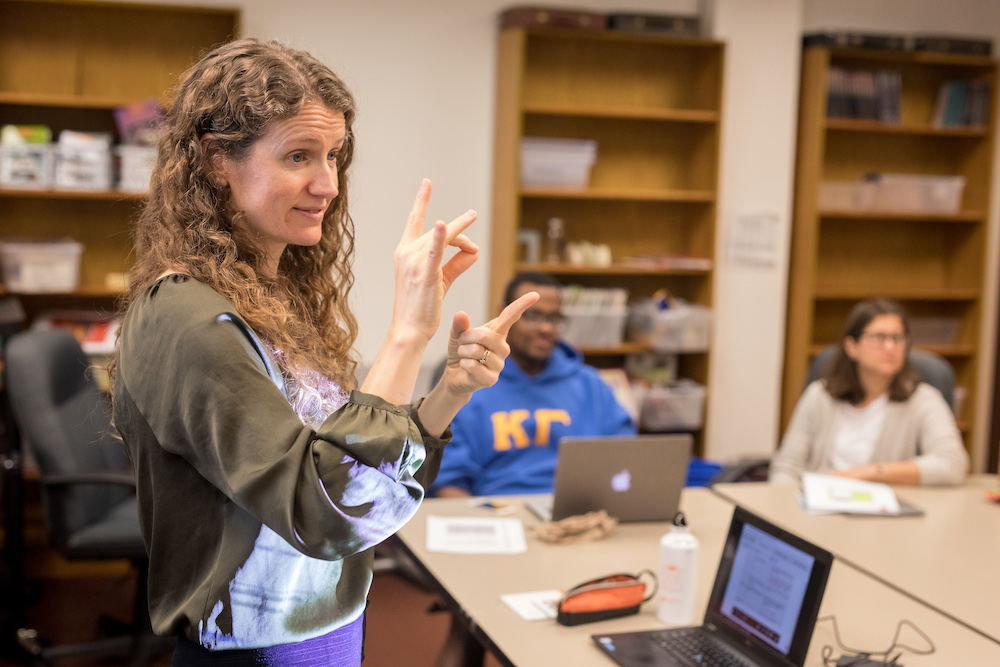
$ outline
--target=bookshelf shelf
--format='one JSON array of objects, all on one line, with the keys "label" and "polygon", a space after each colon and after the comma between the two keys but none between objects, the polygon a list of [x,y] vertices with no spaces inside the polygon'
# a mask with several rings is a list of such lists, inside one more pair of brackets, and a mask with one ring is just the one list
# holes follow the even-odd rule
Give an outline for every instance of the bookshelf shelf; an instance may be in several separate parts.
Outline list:
[{"label": "bookshelf shelf", "polygon": [[980,294],[979,290],[971,288],[939,289],[911,289],[874,286],[859,288],[817,288],[815,295],[816,301],[855,301],[880,296],[893,299],[901,302],[912,301],[965,302],[978,301]]},{"label": "bookshelf shelf", "polygon": [[982,138],[986,136],[988,131],[987,127],[973,126],[961,126],[937,127],[927,124],[896,125],[883,123],[878,121],[831,118],[826,120],[826,130],[841,132],[873,133],[968,138]]},{"label": "bookshelf shelf", "polygon": [[[931,120],[942,111],[942,100],[951,101],[952,81],[968,81],[981,94],[988,89],[987,109],[996,111],[997,65],[990,58],[944,54],[810,47],[803,50],[800,93],[796,180],[790,262],[782,407],[782,428],[788,421],[801,393],[811,356],[827,343],[838,339],[849,311],[858,300],[882,296],[900,301],[913,319],[947,321],[957,332],[953,343],[914,345],[940,354],[954,366],[957,386],[967,389],[963,420],[967,426],[975,423],[976,393],[982,391],[980,330],[984,309],[988,214],[991,204],[995,112],[986,113],[990,125],[936,127]],[[823,181],[856,181],[869,173],[892,173],[965,178],[960,211],[950,214],[820,209],[818,192]],[[841,113],[840,98],[830,104],[830,94],[841,94],[839,75],[831,82],[830,72],[891,72],[898,82],[899,124],[891,125],[869,120],[827,118],[827,112]],[[967,449],[977,446],[977,434],[970,426],[963,431]]]},{"label": "bookshelf shelf", "polygon": [[580,190],[567,190],[536,188],[523,188],[520,193],[523,198],[554,199],[604,200],[694,203],[714,203],[716,196],[715,192],[710,190],[651,189],[633,188],[611,188]]},{"label": "bookshelf shelf", "polygon": [[109,110],[135,102],[135,98],[116,98],[86,95],[34,93],[0,90],[0,105],[32,106],[39,107],[52,107],[72,109],[98,109]]},{"label": "bookshelf shelf", "polygon": [[613,118],[624,119],[684,123],[703,123],[710,124],[719,122],[720,116],[719,112],[714,110],[692,109],[668,109],[648,107],[608,106],[580,107],[572,105],[560,105],[536,103],[524,105],[523,110],[524,114],[549,115],[572,117]]},{"label": "bookshelf shelf", "polygon": [[521,262],[516,265],[517,271],[535,271],[564,276],[605,276],[609,277],[622,276],[637,276],[648,277],[665,276],[686,276],[707,277],[712,274],[712,269],[686,269],[620,265],[614,265],[605,267],[597,266],[584,266],[560,263],[531,263]]},{"label": "bookshelf shelf", "polygon": [[816,212],[819,219],[826,221],[869,221],[873,222],[882,221],[919,223],[923,222],[940,223],[983,223],[986,219],[985,212],[976,210],[961,211],[955,214],[924,214],[907,212],[879,211],[843,211],[823,209]]},{"label": "bookshelf shelf", "polygon": [[860,64],[866,66],[872,62],[891,67],[893,64],[908,65],[915,64],[921,66],[949,66],[954,65],[967,68],[980,68],[988,70],[994,67],[994,61],[987,57],[983,56],[929,52],[899,51],[846,48],[825,49],[834,55],[838,60],[849,61],[861,61]]},{"label": "bookshelf shelf", "polygon": [[95,298],[99,299],[116,298],[122,295],[123,291],[119,289],[113,289],[102,286],[92,286],[82,285],[78,289],[71,292],[34,292],[30,293],[16,292],[9,291],[4,288],[0,288],[0,294],[7,295],[12,295],[30,299],[63,299],[67,298],[74,299],[79,298],[88,299]]},{"label": "bookshelf shelf", "polygon": [[99,190],[95,191],[79,190],[33,189],[0,188],[0,197],[35,199],[44,199],[123,201],[143,201],[146,197],[145,193],[128,192],[113,190]]}]

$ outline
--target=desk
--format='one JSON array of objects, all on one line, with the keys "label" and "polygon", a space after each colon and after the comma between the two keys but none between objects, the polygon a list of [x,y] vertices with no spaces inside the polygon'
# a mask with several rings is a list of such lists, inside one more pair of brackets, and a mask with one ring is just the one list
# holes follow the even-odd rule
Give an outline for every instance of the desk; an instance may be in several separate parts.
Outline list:
[{"label": "desk", "polygon": [[713,490],[723,497],[832,552],[840,559],[989,637],[1000,642],[1000,540],[1000,505],[986,500],[984,493],[997,487],[997,477],[990,475],[972,476],[962,487],[938,488],[898,487],[898,495],[926,510],[923,517],[864,517],[837,515],[809,515],[795,498],[795,486],[752,483],[716,485]]},{"label": "desk", "polygon": [[[599,575],[653,569],[657,566],[659,537],[668,530],[667,523],[621,524],[608,539],[597,542],[558,546],[528,538],[528,552],[515,555],[463,555],[427,552],[426,547],[426,516],[484,516],[483,510],[469,507],[465,499],[431,499],[424,502],[415,517],[397,534],[403,547],[436,582],[449,605],[465,617],[474,635],[504,664],[525,667],[560,665],[610,667],[614,664],[593,645],[590,634],[664,628],[655,617],[655,603],[646,603],[638,615],[572,627],[559,626],[554,620],[524,622],[499,599],[502,594],[568,587]],[[820,615],[836,614],[843,641],[859,648],[887,648],[899,619],[907,617],[931,637],[937,646],[937,654],[923,657],[904,653],[905,666],[1000,664],[1000,645],[991,641],[848,566],[835,561]],[[684,489],[681,505],[700,544],[697,615],[703,616],[734,506],[706,489]],[[833,641],[832,625],[824,621],[818,624],[806,662],[811,667],[820,667],[822,646]],[[538,522],[517,499],[510,499],[517,507],[515,514],[527,527]],[[919,636],[905,635],[911,645],[919,646]]]}]

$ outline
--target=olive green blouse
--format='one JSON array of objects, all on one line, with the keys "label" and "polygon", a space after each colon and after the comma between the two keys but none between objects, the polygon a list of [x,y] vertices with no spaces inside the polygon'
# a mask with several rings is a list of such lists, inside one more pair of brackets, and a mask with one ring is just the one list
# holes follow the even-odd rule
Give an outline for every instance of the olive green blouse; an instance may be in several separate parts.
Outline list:
[{"label": "olive green blouse", "polygon": [[356,391],[316,429],[306,426],[287,402],[275,360],[226,298],[190,277],[174,274],[158,280],[132,303],[122,324],[114,400],[114,418],[136,469],[140,521],[150,559],[149,602],[153,630],[161,634],[180,633],[210,649],[249,648],[291,643],[323,635],[358,618],[364,609],[372,575],[372,547],[393,534],[412,517],[436,471],[450,431],[440,438],[429,437],[416,419],[416,408],[394,406],[375,396]]}]

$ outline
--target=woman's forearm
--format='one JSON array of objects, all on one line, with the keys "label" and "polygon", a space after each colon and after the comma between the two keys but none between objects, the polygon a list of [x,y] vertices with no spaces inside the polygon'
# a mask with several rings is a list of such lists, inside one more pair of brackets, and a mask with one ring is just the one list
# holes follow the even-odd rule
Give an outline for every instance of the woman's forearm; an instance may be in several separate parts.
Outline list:
[{"label": "woman's forearm", "polygon": [[898,462],[872,463],[836,473],[845,476],[862,480],[890,484],[911,485],[915,486],[920,484],[920,469],[915,461],[900,461]]},{"label": "woman's forearm", "polygon": [[422,336],[393,331],[389,332],[360,388],[362,392],[377,396],[395,405],[406,405],[412,402],[413,393],[426,346],[426,341]]},{"label": "woman's forearm", "polygon": [[440,437],[444,432],[460,409],[471,399],[472,392],[455,394],[447,389],[444,382],[439,383],[430,391],[419,406],[419,415],[420,421],[427,433],[435,437]]}]

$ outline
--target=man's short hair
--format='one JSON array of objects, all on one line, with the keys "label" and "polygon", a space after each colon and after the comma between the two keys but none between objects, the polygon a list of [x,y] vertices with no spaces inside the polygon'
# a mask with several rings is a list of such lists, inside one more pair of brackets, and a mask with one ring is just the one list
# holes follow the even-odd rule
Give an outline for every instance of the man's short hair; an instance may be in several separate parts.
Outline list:
[{"label": "man's short hair", "polygon": [[555,277],[548,273],[536,272],[520,272],[513,277],[508,283],[505,291],[504,300],[504,305],[509,305],[516,299],[515,295],[520,285],[529,284],[547,287],[563,288],[563,286]]}]

